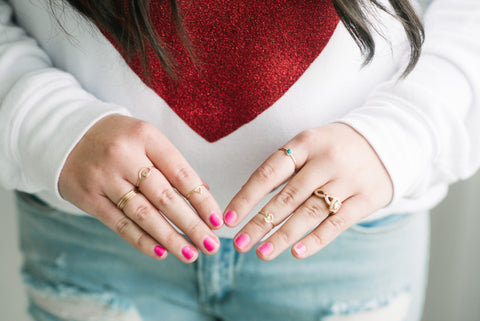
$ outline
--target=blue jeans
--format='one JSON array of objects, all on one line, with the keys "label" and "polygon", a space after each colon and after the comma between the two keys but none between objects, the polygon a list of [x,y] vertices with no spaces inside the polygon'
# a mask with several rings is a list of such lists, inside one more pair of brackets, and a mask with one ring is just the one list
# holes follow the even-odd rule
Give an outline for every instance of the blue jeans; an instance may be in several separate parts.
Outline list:
[{"label": "blue jeans", "polygon": [[201,255],[194,264],[184,264],[171,255],[165,261],[156,261],[143,255],[94,218],[75,216],[57,211],[29,194],[17,193],[21,247],[24,256],[23,275],[30,304],[30,312],[36,321],[70,320],[135,321],[257,320],[315,320],[336,321],[359,320],[398,320],[419,321],[422,310],[428,257],[429,217],[427,213],[409,214],[390,216],[368,224],[356,225],[345,232],[319,253],[305,260],[297,260],[287,251],[271,262],[264,262],[258,259],[253,251],[243,255],[234,250],[231,239],[221,239],[221,248],[217,254],[211,256]]}]

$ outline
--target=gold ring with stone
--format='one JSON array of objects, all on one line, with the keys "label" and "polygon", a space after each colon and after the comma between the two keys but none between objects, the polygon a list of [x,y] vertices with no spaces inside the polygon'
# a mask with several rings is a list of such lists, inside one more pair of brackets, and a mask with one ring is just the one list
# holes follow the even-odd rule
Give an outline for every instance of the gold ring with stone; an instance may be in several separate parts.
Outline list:
[{"label": "gold ring with stone", "polygon": [[318,197],[324,199],[326,203],[329,207],[329,214],[333,214],[337,213],[340,209],[342,205],[342,202],[336,198],[328,194],[324,191],[321,189],[316,189],[313,194]]},{"label": "gold ring with stone", "polygon": [[136,187],[135,187],[122,196],[122,198],[118,201],[117,206],[119,209],[123,210],[127,204],[129,200],[136,196],[138,194],[137,190],[138,191]]},{"label": "gold ring with stone", "polygon": [[205,188],[204,184],[202,184],[196,187],[188,193],[187,193],[185,197],[188,199],[194,194],[196,193],[201,194],[202,194],[204,188]]},{"label": "gold ring with stone", "polygon": [[137,181],[135,185],[138,189],[139,188],[141,181],[146,178],[150,175],[152,170],[154,166],[149,166],[151,167],[145,167],[140,169],[138,173],[138,176]]},{"label": "gold ring with stone", "polygon": [[266,223],[270,223],[272,225],[272,229],[275,228],[275,224],[273,223],[274,219],[274,215],[272,213],[266,212],[264,212],[260,211],[262,212],[257,213],[262,215],[264,220]]},{"label": "gold ring with stone", "polygon": [[283,148],[281,148],[277,149],[284,152],[286,156],[290,157],[290,158],[293,162],[295,170],[296,172],[297,170],[297,163],[295,157],[293,155],[293,151],[291,149]]}]

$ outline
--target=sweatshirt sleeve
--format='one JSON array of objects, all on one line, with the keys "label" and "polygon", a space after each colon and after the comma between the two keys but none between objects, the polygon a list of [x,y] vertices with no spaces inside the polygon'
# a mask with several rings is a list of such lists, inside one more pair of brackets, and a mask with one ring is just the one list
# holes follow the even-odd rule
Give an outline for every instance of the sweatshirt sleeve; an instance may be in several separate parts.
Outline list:
[{"label": "sweatshirt sleeve", "polygon": [[[399,67],[400,71],[393,79],[378,86],[362,106],[352,111],[340,120],[354,128],[367,139],[379,156],[390,175],[394,186],[394,196],[391,205],[400,199],[413,200],[420,198],[425,191],[437,185],[453,182],[473,175],[480,165],[480,0],[435,0],[424,15],[426,37],[421,57],[415,69],[404,79],[398,79],[405,65]],[[408,59],[406,52],[403,62]]]},{"label": "sweatshirt sleeve", "polygon": [[88,129],[99,119],[113,113],[128,114],[127,110],[120,106],[100,101],[84,90],[72,75],[54,68],[49,58],[33,39],[26,35],[25,31],[14,24],[12,8],[6,1],[0,0],[0,186],[9,189],[15,189],[31,193],[40,193],[63,203],[57,187],[57,182],[67,156]]}]

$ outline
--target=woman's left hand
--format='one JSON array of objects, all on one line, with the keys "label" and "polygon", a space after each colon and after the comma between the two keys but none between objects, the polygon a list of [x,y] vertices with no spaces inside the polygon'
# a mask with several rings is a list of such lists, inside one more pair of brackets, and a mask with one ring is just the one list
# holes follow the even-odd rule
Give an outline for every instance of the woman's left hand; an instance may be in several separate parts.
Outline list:
[{"label": "woman's left hand", "polygon": [[[286,144],[283,150],[276,151],[254,172],[247,182],[235,196],[227,207],[225,217],[226,225],[232,227],[238,225],[262,198],[290,178],[284,188],[270,200],[255,217],[244,226],[234,239],[235,248],[241,252],[247,252],[276,226],[286,220],[284,224],[257,247],[257,255],[264,260],[272,260],[293,244],[292,253],[296,258],[305,258],[319,251],[352,225],[388,204],[393,197],[393,188],[389,175],[375,152],[363,136],[347,125],[340,123],[334,123],[302,132]],[[314,195],[314,191],[320,189],[326,193],[326,197]],[[336,200],[342,202],[337,212],[333,213],[338,205],[334,204]]]}]

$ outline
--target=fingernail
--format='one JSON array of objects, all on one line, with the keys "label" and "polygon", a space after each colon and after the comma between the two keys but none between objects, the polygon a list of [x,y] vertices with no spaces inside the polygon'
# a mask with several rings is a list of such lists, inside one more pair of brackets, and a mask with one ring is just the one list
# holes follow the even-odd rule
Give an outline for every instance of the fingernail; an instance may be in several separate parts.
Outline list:
[{"label": "fingernail", "polygon": [[235,212],[234,211],[230,211],[226,213],[225,218],[225,222],[230,225],[234,224],[237,218],[237,216]]},{"label": "fingernail", "polygon": [[235,243],[237,246],[239,248],[243,250],[244,249],[247,247],[250,241],[250,240],[249,236],[245,234],[241,234],[235,241]]},{"label": "fingernail", "polygon": [[258,250],[264,257],[268,257],[273,251],[273,245],[270,243],[266,243],[264,244],[258,248]]},{"label": "fingernail", "polygon": [[222,225],[222,223],[223,223],[220,215],[216,213],[212,213],[209,219],[211,223],[214,227],[218,227]]},{"label": "fingernail", "polygon": [[160,257],[161,257],[166,253],[166,249],[164,249],[164,248],[160,246],[156,246],[154,249],[154,252]]},{"label": "fingernail", "polygon": [[305,255],[307,248],[306,250],[306,246],[300,243],[301,244],[298,244],[295,248],[295,252],[300,256],[304,256],[304,253]]},{"label": "fingernail", "polygon": [[182,253],[184,257],[188,260],[191,260],[195,255],[195,250],[191,247],[187,245],[182,248]]},{"label": "fingernail", "polygon": [[203,243],[206,249],[210,252],[214,250],[218,247],[218,243],[219,244],[217,240],[211,236],[207,236],[204,240]]}]

